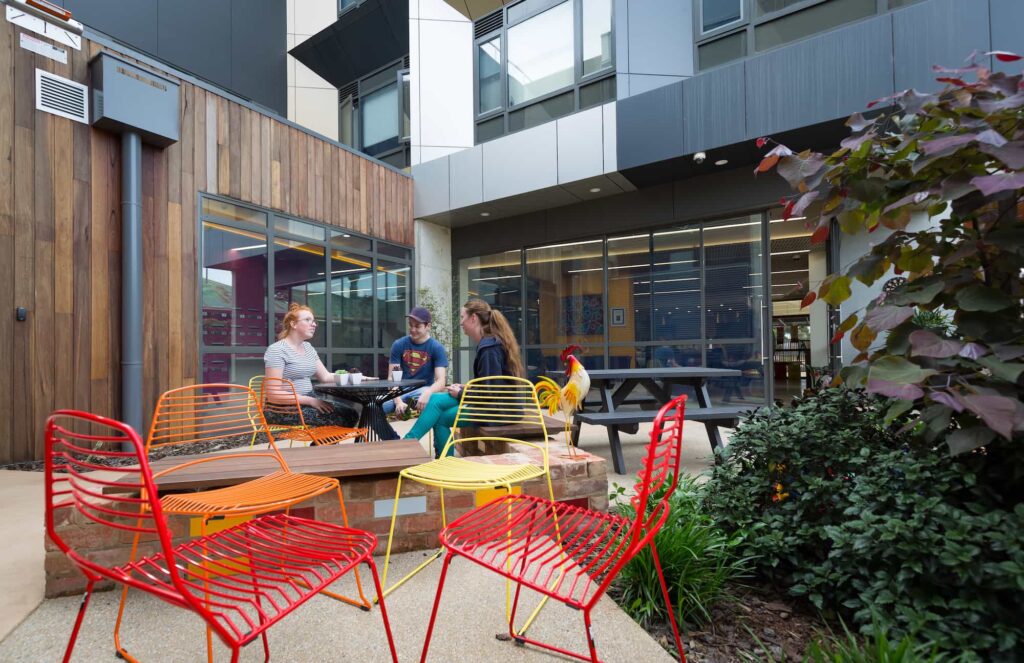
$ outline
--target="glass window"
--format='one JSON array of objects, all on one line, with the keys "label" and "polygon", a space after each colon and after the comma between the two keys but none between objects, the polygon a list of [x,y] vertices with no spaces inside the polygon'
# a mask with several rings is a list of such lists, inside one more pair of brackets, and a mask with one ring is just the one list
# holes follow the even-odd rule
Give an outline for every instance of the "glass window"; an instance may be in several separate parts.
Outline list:
[{"label": "glass window", "polygon": [[354,142],[355,130],[354,126],[355,118],[355,110],[352,97],[348,96],[340,103],[339,114],[339,142],[350,147],[354,146]]},{"label": "glass window", "polygon": [[502,107],[501,78],[501,38],[499,36],[486,42],[479,44],[477,50],[477,69],[479,96],[478,113],[484,113]]},{"label": "glass window", "polygon": [[704,229],[705,295],[705,335],[708,340],[737,339],[760,341],[763,280],[761,265],[761,236],[762,224],[760,214],[707,224]]},{"label": "glass window", "polygon": [[252,224],[265,227],[267,223],[267,215],[263,212],[234,204],[210,198],[204,197],[202,201],[202,212],[204,216],[215,216],[227,220]]},{"label": "glass window", "polygon": [[654,248],[652,274],[652,309],[655,341],[694,339],[701,339],[701,311],[700,229],[694,227],[654,233]]},{"label": "glass window", "polygon": [[573,112],[574,98],[574,91],[569,91],[564,93],[509,113],[509,131],[516,131],[536,126],[569,114]]},{"label": "glass window", "polygon": [[616,99],[616,78],[611,76],[585,86],[581,87],[579,92],[580,96],[579,106],[581,110],[588,108]]},{"label": "glass window", "polygon": [[311,342],[314,346],[321,347],[326,346],[326,305],[325,250],[322,246],[278,238],[275,242],[274,261],[274,304],[276,328],[280,327],[281,322],[293,302],[311,307],[318,326]]},{"label": "glass window", "polygon": [[875,0],[831,0],[784,16],[755,27],[754,40],[756,50],[760,51],[803,38],[874,14],[878,8]]},{"label": "glass window", "polygon": [[573,27],[572,2],[563,3],[508,29],[508,63],[509,105],[524,103],[574,83]]},{"label": "glass window", "polygon": [[369,252],[371,249],[371,239],[355,235],[342,231],[332,231],[331,236],[331,241],[332,247],[344,249],[345,248]]},{"label": "glass window", "polygon": [[377,278],[378,322],[380,330],[380,347],[390,349],[392,343],[406,333],[406,315],[409,309],[409,279],[412,268],[408,265],[378,260]]},{"label": "glass window", "polygon": [[650,235],[644,234],[608,239],[608,281],[607,288],[609,312],[609,343],[634,343],[652,340],[650,320],[651,306],[651,262]]},{"label": "glass window", "polygon": [[362,150],[369,154],[375,154],[398,147],[399,141],[399,111],[397,82],[365,95],[361,101],[361,114]]},{"label": "glass window", "polygon": [[[521,286],[521,250],[512,250],[507,252],[460,260],[458,265],[460,301],[455,304],[459,306],[470,298],[481,298],[493,308],[501,311],[509,321],[514,332],[519,333],[523,304]],[[470,340],[459,330],[460,344],[464,347],[470,346]]]},{"label": "glass window", "polygon": [[586,76],[610,67],[612,62],[612,0],[583,0],[582,7],[582,75]]},{"label": "glass window", "polygon": [[400,137],[402,141],[409,141],[411,134],[411,79],[409,71],[406,70],[400,73],[402,108],[401,128]]},{"label": "glass window", "polygon": [[373,311],[374,299],[372,295],[373,274],[371,258],[355,255],[341,250],[331,250],[331,346],[337,348],[368,348],[373,346]]},{"label": "glass window", "polygon": [[805,0],[754,0],[754,9],[755,15],[759,17],[768,14],[781,11],[793,5],[807,1]]},{"label": "glass window", "polygon": [[698,65],[701,71],[715,66],[736,60],[746,56],[746,31],[741,31],[698,46]]},{"label": "glass window", "polygon": [[[549,344],[563,347],[574,343],[585,347],[603,345],[605,333],[604,320],[605,294],[604,289],[603,240],[581,242],[528,249],[526,254],[527,272],[527,299],[533,309],[528,311],[527,325],[528,335],[527,343]],[[535,342],[533,335],[540,337]]]},{"label": "glass window", "polygon": [[411,259],[411,251],[410,249],[381,241],[378,241],[377,248],[377,252],[381,254],[407,260]]},{"label": "glass window", "polygon": [[503,115],[476,124],[476,142],[479,143],[504,135],[504,123],[505,119]]},{"label": "glass window", "polygon": [[282,217],[275,217],[275,228],[280,231],[306,238],[323,242],[325,235],[325,228],[321,226],[316,225]]},{"label": "glass window", "polygon": [[202,382],[206,384],[237,384],[246,385],[253,376],[265,374],[265,365],[263,359],[263,352],[247,354],[219,353],[207,353],[203,355],[202,370]]},{"label": "glass window", "polygon": [[345,354],[337,353],[333,355],[330,367],[331,371],[343,370],[351,372],[354,369],[359,369],[360,372],[368,376],[375,375],[382,376],[387,373],[376,373],[376,367],[374,359],[374,354],[360,353],[347,353]]},{"label": "glass window", "polygon": [[202,343],[208,346],[261,346],[267,344],[267,243],[265,235],[245,231],[207,222],[203,222],[203,258],[201,278],[202,324]]},{"label": "glass window", "polygon": [[706,33],[723,26],[740,20],[742,16],[742,0],[701,0],[701,9],[702,31]]}]

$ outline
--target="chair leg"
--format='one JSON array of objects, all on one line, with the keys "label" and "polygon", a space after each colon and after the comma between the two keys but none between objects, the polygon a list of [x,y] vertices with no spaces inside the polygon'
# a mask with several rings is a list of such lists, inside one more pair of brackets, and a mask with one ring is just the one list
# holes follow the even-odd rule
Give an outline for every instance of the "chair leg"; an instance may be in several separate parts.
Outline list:
[{"label": "chair leg", "polygon": [[[388,539],[385,558],[385,566],[383,576],[383,581],[385,588],[382,596],[386,597],[443,554],[445,549],[440,548],[423,562],[391,586],[387,586],[387,576],[389,568],[390,557],[397,514],[398,503],[401,487],[401,474],[399,476]],[[443,488],[440,494],[442,518],[442,529],[446,524],[446,519],[444,507]]]},{"label": "chair leg", "polygon": [[[358,566],[354,570],[354,574],[359,597],[358,601],[338,593],[323,589],[320,593],[326,596],[363,609],[364,610],[370,610],[372,606],[370,600],[366,598],[361,582]],[[348,520],[341,487],[339,482],[337,490],[343,526],[348,527]]]},{"label": "chair leg", "polygon": [[382,587],[375,564],[371,558],[367,558],[366,564],[370,569],[374,584],[378,603],[380,607],[383,622],[393,663],[397,663],[397,653],[395,647],[388,617],[382,594]]},{"label": "chair leg", "polygon": [[592,633],[592,625],[589,606],[583,610],[584,621],[587,641],[592,663],[599,663],[599,660],[597,656],[596,645]]},{"label": "chair leg", "polygon": [[[549,495],[556,536],[560,549],[562,545],[557,513],[555,506],[556,504],[553,493],[553,487],[549,472],[546,476],[549,490]],[[548,600],[549,596],[544,596],[526,621],[523,626],[515,635],[523,635],[538,616]],[[565,573],[564,566],[550,586],[552,589],[560,583]]]},{"label": "chair leg", "polygon": [[681,640],[675,616],[675,609],[670,597],[656,548],[654,540],[652,537],[650,545],[652,556],[661,586],[662,592],[672,629],[674,639],[680,658],[680,663],[686,663],[686,659]]},{"label": "chair leg", "polygon": [[421,655],[420,663],[425,663],[427,656],[434,626],[444,585],[449,566],[454,557],[454,553],[449,551],[445,557],[431,614],[428,624],[428,629],[426,633],[423,649]]},{"label": "chair leg", "polygon": [[390,556],[395,526],[397,517],[398,501],[400,497],[402,478],[401,474],[399,474],[396,487],[396,491],[393,506],[393,511],[391,519],[388,540],[386,548],[385,561],[382,579],[383,584],[387,589],[387,580],[389,568]]},{"label": "chair leg", "polygon": [[[136,659],[129,655],[126,649],[121,645],[119,632],[125,610],[129,586],[123,584],[120,601],[113,634],[115,647],[115,656],[131,663],[137,663]],[[129,558],[129,563],[135,560],[141,532],[136,531],[133,540],[132,548]],[[141,518],[137,524],[141,525]]]},{"label": "chair leg", "polygon": [[90,579],[81,602],[76,620],[73,627],[65,653],[63,660],[64,663],[69,663],[76,642],[82,622],[90,600],[95,582],[95,580]]}]

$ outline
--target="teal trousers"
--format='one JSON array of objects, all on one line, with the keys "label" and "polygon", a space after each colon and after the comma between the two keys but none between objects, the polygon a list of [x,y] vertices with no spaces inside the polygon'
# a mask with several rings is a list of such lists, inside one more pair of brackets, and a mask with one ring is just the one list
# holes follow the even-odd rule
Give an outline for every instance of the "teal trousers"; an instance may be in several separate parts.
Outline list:
[{"label": "teal trousers", "polygon": [[[459,401],[451,396],[446,391],[433,394],[417,419],[413,427],[404,437],[408,439],[421,439],[428,431],[433,430],[434,458],[439,458],[449,438],[459,405]],[[447,455],[454,456],[454,444],[449,450]]]}]

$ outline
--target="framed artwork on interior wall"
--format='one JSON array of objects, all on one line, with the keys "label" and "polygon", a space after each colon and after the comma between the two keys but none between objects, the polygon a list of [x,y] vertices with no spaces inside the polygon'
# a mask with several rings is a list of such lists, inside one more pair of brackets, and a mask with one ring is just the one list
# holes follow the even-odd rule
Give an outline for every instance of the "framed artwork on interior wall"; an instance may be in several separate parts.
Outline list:
[{"label": "framed artwork on interior wall", "polygon": [[603,310],[603,294],[590,294],[562,297],[562,324],[566,336],[587,336],[602,335],[604,331]]},{"label": "framed artwork on interior wall", "polygon": [[610,325],[614,327],[621,327],[626,325],[625,318],[625,308],[620,308],[614,307],[610,309]]}]

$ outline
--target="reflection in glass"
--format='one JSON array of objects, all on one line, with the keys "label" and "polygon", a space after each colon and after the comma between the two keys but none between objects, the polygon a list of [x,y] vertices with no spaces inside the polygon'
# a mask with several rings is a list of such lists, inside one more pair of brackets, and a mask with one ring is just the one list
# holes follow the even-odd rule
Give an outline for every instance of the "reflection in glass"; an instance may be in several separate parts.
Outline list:
[{"label": "reflection in glass", "polygon": [[[649,233],[608,239],[608,275],[609,343],[643,342],[651,340],[651,254]],[[632,353],[616,349],[611,355],[632,357]]]},{"label": "reflection in glass", "polygon": [[372,269],[370,258],[360,256],[337,250],[331,250],[331,346],[337,348],[373,347],[373,324]]},{"label": "reflection in glass", "polygon": [[202,343],[209,346],[259,346],[267,344],[267,249],[265,236],[204,221],[203,228],[203,259],[201,279],[202,296]]},{"label": "reflection in glass", "polygon": [[390,348],[393,342],[406,334],[406,314],[409,309],[409,286],[410,266],[383,260],[378,261],[376,288],[378,304],[378,317],[380,332],[380,348]]},{"label": "reflection in glass", "polygon": [[331,244],[333,248],[344,249],[350,249],[368,252],[371,250],[371,239],[355,235],[345,231],[331,231]]},{"label": "reflection in glass", "polygon": [[264,375],[265,369],[262,352],[257,354],[204,353],[202,365],[202,382],[206,384],[237,384],[246,385],[251,378],[257,375]]},{"label": "reflection in glass", "polygon": [[202,215],[216,216],[228,220],[247,223],[265,227],[267,223],[267,216],[264,212],[203,196],[202,203]]},{"label": "reflection in glass", "polygon": [[582,46],[583,50],[582,75],[585,76],[610,67],[612,60],[612,0],[584,0],[582,6]]},{"label": "reflection in glass", "polygon": [[603,240],[590,241],[526,249],[527,273],[527,346],[538,343],[562,346],[575,343],[587,348],[597,348],[605,342],[604,297]]},{"label": "reflection in glass", "polygon": [[361,123],[363,151],[373,155],[397,147],[399,134],[399,114],[397,82],[365,95],[361,100]]},{"label": "reflection in glass", "polygon": [[[563,348],[529,348],[525,349],[526,357],[526,365],[527,377],[532,380],[550,371],[564,371],[565,367],[560,357]],[[574,354],[588,370],[604,369],[604,359],[602,351],[598,345]]]},{"label": "reflection in glass", "polygon": [[333,372],[339,370],[351,371],[356,368],[365,375],[370,376],[381,375],[376,372],[376,367],[374,361],[374,355],[371,353],[354,353],[348,354],[334,353],[329,369]]},{"label": "reflection in glass", "polygon": [[478,76],[479,102],[478,113],[483,113],[500,108],[502,104],[501,99],[501,67],[500,36],[486,42],[479,44],[477,56],[478,60],[477,68]]},{"label": "reflection in glass", "polygon": [[708,340],[731,339],[758,340],[761,333],[761,306],[763,277],[761,273],[761,225],[760,214],[707,224],[704,229],[705,291],[705,335]]},{"label": "reflection in glass", "polygon": [[350,96],[344,99],[340,104],[339,111],[339,142],[350,147],[355,146],[354,140],[355,136],[355,108],[353,104],[353,98]]},{"label": "reflection in glass", "polygon": [[323,227],[289,218],[279,217],[275,217],[275,229],[287,233],[309,239],[322,242],[325,237],[325,228]]},{"label": "reflection in glass", "polygon": [[642,348],[638,354],[642,355],[647,367],[654,368],[687,367],[701,366],[703,362],[702,351],[702,344],[699,342],[687,344],[670,343],[666,342],[665,344]]},{"label": "reflection in glass", "polygon": [[702,32],[708,32],[725,25],[740,20],[742,13],[742,0],[701,0]]},{"label": "reflection in glass", "polygon": [[712,402],[725,404],[734,403],[763,403],[765,398],[763,364],[760,354],[760,342],[753,343],[734,343],[709,345],[707,352],[707,366],[713,368],[727,368],[740,371],[740,377],[714,378],[707,381]]},{"label": "reflection in glass", "polygon": [[325,261],[325,254],[322,246],[277,238],[275,242],[274,261],[274,306],[276,325],[278,329],[291,303],[301,304],[311,308],[317,323],[317,329],[310,343],[317,347],[326,346],[326,334],[325,330],[326,314],[325,290],[326,282],[324,273]]},{"label": "reflection in glass", "polygon": [[402,90],[401,96],[402,100],[402,110],[400,138],[404,141],[409,141],[411,134],[411,77],[409,71],[403,71],[400,75]]},{"label": "reflection in glass", "polygon": [[[459,260],[459,286],[460,300],[453,305],[460,306],[468,299],[472,297],[483,299],[494,309],[501,311],[509,321],[514,332],[519,333],[522,318],[521,265],[521,250],[512,251]],[[457,328],[459,335],[459,345],[466,347],[470,346],[470,340]],[[524,339],[519,339],[521,346]]]},{"label": "reflection in glass", "polygon": [[573,31],[572,2],[565,2],[508,29],[508,67],[509,105],[520,104],[573,84],[574,80]]},{"label": "reflection in glass", "polygon": [[654,243],[652,296],[654,336],[653,340],[701,339],[701,281],[700,258],[700,232],[698,228],[683,229],[654,233]]}]

